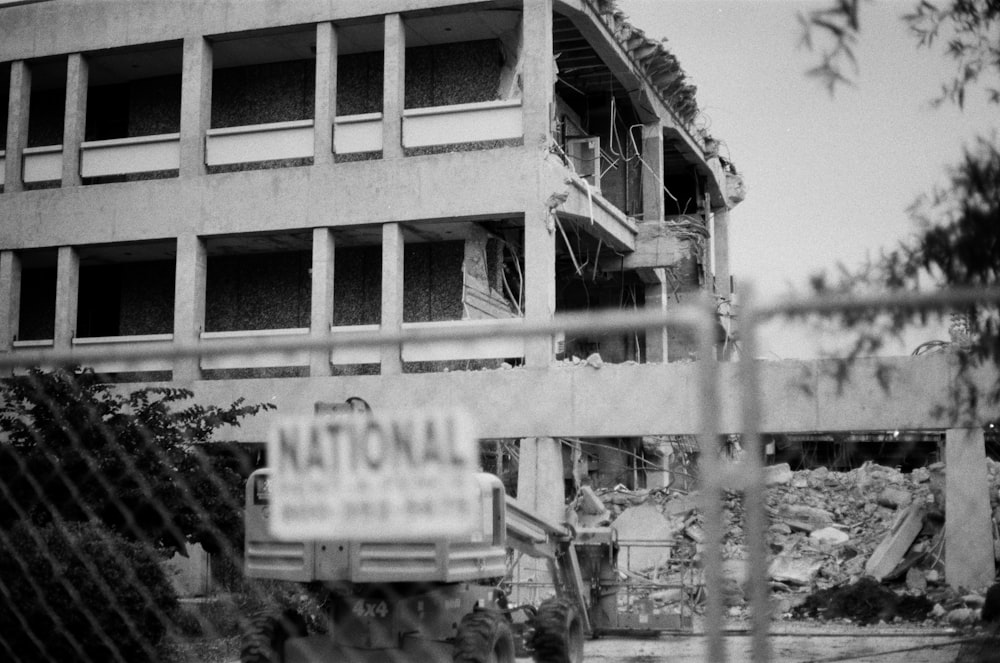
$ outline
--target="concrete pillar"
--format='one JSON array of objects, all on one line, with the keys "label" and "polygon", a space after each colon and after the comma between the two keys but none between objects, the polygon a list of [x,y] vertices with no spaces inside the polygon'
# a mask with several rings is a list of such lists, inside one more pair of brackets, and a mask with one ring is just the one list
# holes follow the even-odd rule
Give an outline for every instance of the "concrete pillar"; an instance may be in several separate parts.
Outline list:
[{"label": "concrete pillar", "polygon": [[721,208],[714,211],[713,245],[714,249],[714,271],[717,294],[727,299],[731,296],[730,280],[729,239],[729,223],[730,213],[727,208]]},{"label": "concrete pillar", "polygon": [[402,117],[405,104],[405,32],[402,17],[398,14],[389,14],[385,16],[384,31],[384,68],[383,109],[383,158],[403,157],[402,136]]},{"label": "concrete pillar", "polygon": [[79,301],[79,275],[80,269],[78,253],[74,247],[68,246],[63,246],[58,248],[57,261],[56,302],[54,337],[54,349],[63,351],[72,349],[72,341],[75,335],[77,322]]},{"label": "concrete pillar", "polygon": [[520,441],[518,473],[518,502],[526,508],[543,517],[556,522],[565,521],[565,493],[563,481],[564,472],[560,442],[552,438],[525,438]]},{"label": "concrete pillar", "polygon": [[[523,94],[522,105],[525,146],[546,150],[550,140],[554,79],[555,74],[552,49],[553,13],[552,0],[524,0],[524,14],[521,22],[523,65]],[[525,318],[531,320],[550,320],[555,310],[555,234],[553,212],[546,202],[553,191],[547,189],[539,176],[539,184],[524,203],[525,217],[524,241],[525,247]],[[552,337],[535,338],[525,340],[525,366],[540,368],[549,366],[554,356]]]},{"label": "concrete pillar", "polygon": [[[665,314],[668,308],[670,289],[665,268],[654,268],[647,270],[642,270],[640,275],[645,284],[645,309],[657,310]],[[647,329],[645,337],[645,363],[666,363],[668,359],[668,331],[666,326]]]},{"label": "concrete pillar", "polygon": [[523,53],[523,97],[522,101],[524,144],[530,147],[547,148],[550,139],[555,73],[553,54],[553,0],[524,0],[524,14],[521,22]]},{"label": "concrete pillar", "polygon": [[[315,228],[313,232],[311,274],[311,312],[310,333],[313,338],[322,339],[330,337],[334,305],[334,289],[335,243],[332,231],[328,228]],[[310,377],[331,375],[330,349],[312,350],[310,357]]]},{"label": "concrete pillar", "polygon": [[333,162],[333,126],[336,110],[337,66],[338,48],[336,27],[330,22],[317,23],[316,45],[315,98],[314,123],[314,165],[328,165]]},{"label": "concrete pillar", "polygon": [[79,53],[73,53],[68,56],[67,73],[67,86],[65,104],[62,162],[62,187],[81,185],[80,168],[80,149],[85,137],[87,100],[89,80],[89,66],[85,57]]},{"label": "concrete pillar", "polygon": [[212,101],[212,48],[209,42],[199,36],[184,38],[181,105],[180,140],[180,177],[194,177],[206,174],[205,155],[206,132],[210,128]]},{"label": "concrete pillar", "polygon": [[642,164],[642,179],[643,221],[663,220],[665,213],[665,197],[663,181],[664,149],[663,126],[660,122],[656,122],[643,125]]},{"label": "concrete pillar", "polygon": [[988,483],[986,473],[986,462],[984,432],[981,428],[947,430],[945,444],[946,477],[945,482],[945,578],[950,586],[975,590],[992,584],[995,576],[994,555]]},{"label": "concrete pillar", "polygon": [[[551,225],[554,221],[549,217],[553,212],[539,200],[528,200],[526,204],[524,235],[525,319],[535,321],[552,319],[555,311],[555,235]],[[552,337],[529,337],[525,339],[525,365],[530,368],[544,368],[549,366],[555,356]]]},{"label": "concrete pillar", "polygon": [[9,92],[7,137],[5,149],[5,174],[4,191],[10,192],[23,190],[22,172],[23,152],[28,143],[28,135],[31,88],[31,69],[25,61],[13,61],[10,66],[10,85]]},{"label": "concrete pillar", "polygon": [[[200,333],[204,330],[207,281],[207,254],[205,245],[201,238],[191,233],[187,233],[178,237],[176,251],[176,264],[174,310],[174,343],[182,345],[196,345],[200,340]],[[180,381],[201,379],[200,360],[196,357],[176,359],[173,369],[173,380]]]},{"label": "concrete pillar", "polygon": [[[397,223],[383,223],[381,301],[381,332],[396,333],[401,330],[403,318],[403,301],[404,283],[403,279],[404,259],[404,242],[401,224]],[[401,346],[395,344],[383,344],[381,348],[381,371],[383,375],[402,373]]]},{"label": "concrete pillar", "polygon": [[21,292],[21,262],[17,253],[9,251],[0,251],[0,352],[10,352],[13,347],[13,342],[19,333],[20,302]]},{"label": "concrete pillar", "polygon": [[[558,523],[565,521],[565,495],[563,479],[564,470],[560,442],[551,438],[525,438],[520,441],[517,487],[517,500],[520,505],[538,515]],[[515,573],[515,582],[527,583],[552,583],[553,579],[550,567],[546,560],[530,558],[525,556],[521,560]],[[515,594],[515,602],[530,602],[536,604],[546,597],[554,594],[554,590],[547,587],[538,588],[528,587],[523,590],[519,588]]]}]

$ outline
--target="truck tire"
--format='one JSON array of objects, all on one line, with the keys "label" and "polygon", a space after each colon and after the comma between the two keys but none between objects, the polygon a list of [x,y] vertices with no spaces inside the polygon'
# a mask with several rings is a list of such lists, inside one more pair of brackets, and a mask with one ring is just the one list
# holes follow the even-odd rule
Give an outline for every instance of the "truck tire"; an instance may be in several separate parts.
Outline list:
[{"label": "truck tire", "polygon": [[305,636],[307,632],[305,620],[298,612],[287,610],[280,615],[266,614],[255,616],[243,635],[240,653],[240,663],[284,663],[284,646],[289,638]]},{"label": "truck tire", "polygon": [[535,663],[582,663],[583,659],[584,636],[583,623],[574,604],[569,599],[554,597],[544,601],[539,607],[533,623],[533,632],[529,643]]},{"label": "truck tire", "polygon": [[454,663],[515,663],[515,644],[510,624],[503,614],[495,611],[482,610],[466,614],[460,622],[455,640],[453,659]]}]

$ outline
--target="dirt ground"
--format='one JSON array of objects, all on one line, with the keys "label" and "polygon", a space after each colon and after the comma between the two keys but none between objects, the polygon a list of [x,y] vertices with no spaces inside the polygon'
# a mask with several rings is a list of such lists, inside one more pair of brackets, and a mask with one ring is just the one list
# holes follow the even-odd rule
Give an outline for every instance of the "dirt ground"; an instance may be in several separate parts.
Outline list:
[{"label": "dirt ground", "polygon": [[[820,632],[772,635],[769,640],[771,650],[770,661],[777,663],[792,663],[847,661],[878,663],[954,663],[965,639],[960,633],[927,635],[908,633],[875,634],[866,629],[859,629],[854,632]],[[662,636],[657,638],[643,639],[610,637],[587,641],[585,648],[585,660],[589,663],[705,663],[708,659],[704,636],[687,636]],[[751,662],[751,638],[747,633],[726,636],[727,661],[734,663]]]}]

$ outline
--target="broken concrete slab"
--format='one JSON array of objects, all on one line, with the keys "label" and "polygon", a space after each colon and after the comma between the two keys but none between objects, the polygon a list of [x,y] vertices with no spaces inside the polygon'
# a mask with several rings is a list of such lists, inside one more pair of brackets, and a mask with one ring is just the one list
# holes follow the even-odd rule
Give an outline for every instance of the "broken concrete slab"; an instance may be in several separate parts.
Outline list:
[{"label": "broken concrete slab", "polygon": [[829,526],[833,524],[833,515],[829,512],[818,508],[800,504],[782,504],[778,510],[779,518],[793,529],[810,532]]},{"label": "broken concrete slab", "polygon": [[906,510],[899,513],[889,533],[879,544],[875,549],[865,565],[865,573],[877,580],[881,580],[891,573],[902,560],[923,526],[924,516],[924,508],[920,503],[914,503]]},{"label": "broken concrete slab", "polygon": [[806,585],[810,584],[822,566],[822,561],[807,557],[795,557],[787,555],[780,555],[772,561],[769,570],[769,576],[775,581],[798,585]]}]

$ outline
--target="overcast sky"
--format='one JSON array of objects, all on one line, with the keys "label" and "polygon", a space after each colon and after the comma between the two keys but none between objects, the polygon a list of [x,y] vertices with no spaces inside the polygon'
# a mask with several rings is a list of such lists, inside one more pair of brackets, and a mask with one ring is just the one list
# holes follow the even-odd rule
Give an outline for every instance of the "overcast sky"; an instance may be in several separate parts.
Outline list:
[{"label": "overcast sky", "polygon": [[[932,109],[930,103],[952,71],[952,64],[937,52],[919,49],[899,17],[917,2],[881,0],[863,4],[861,41],[856,50],[860,69],[853,87],[839,88],[834,96],[804,72],[819,62],[818,55],[798,48],[801,32],[796,13],[824,4],[781,0],[618,0],[631,23],[653,38],[664,37],[696,88],[704,126],[724,143],[723,149],[747,180],[747,199],[732,212],[730,256],[737,284],[753,281],[760,298],[777,299],[791,287],[804,288],[810,273],[842,263],[855,266],[916,230],[905,211],[919,193],[945,181],[946,166],[959,161],[963,146],[997,126],[1000,110],[976,97],[963,113],[950,105]],[[800,337],[793,342],[772,330],[762,353],[773,358],[813,355],[812,346]]]}]

